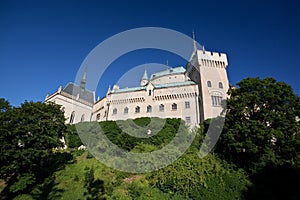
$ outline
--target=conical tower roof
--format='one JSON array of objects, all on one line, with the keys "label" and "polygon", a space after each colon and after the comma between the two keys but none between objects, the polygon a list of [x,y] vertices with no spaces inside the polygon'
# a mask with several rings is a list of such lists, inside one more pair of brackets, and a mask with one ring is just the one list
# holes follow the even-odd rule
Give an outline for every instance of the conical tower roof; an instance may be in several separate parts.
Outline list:
[{"label": "conical tower roof", "polygon": [[143,76],[141,80],[148,80],[147,70],[145,69]]}]

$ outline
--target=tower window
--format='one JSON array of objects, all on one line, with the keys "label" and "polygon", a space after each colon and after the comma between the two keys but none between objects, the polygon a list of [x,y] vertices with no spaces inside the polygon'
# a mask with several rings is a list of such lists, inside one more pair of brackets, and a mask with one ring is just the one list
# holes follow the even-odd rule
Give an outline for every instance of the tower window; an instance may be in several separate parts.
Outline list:
[{"label": "tower window", "polygon": [[151,97],[152,92],[150,89],[148,92],[149,97],[150,95]]},{"label": "tower window", "polygon": [[164,110],[164,105],[162,103],[159,107],[159,111],[163,112]]},{"label": "tower window", "polygon": [[187,116],[189,117],[185,117],[185,120],[187,124],[190,124],[191,122],[191,117]]},{"label": "tower window", "polygon": [[124,114],[128,114],[128,107],[125,107],[124,110]]},{"label": "tower window", "polygon": [[211,81],[207,81],[207,87],[212,87]]},{"label": "tower window", "polygon": [[221,96],[211,96],[212,100],[212,105],[215,106],[221,106],[222,98]]},{"label": "tower window", "polygon": [[190,102],[185,102],[185,108],[188,109],[190,108]]},{"label": "tower window", "polygon": [[178,104],[174,103],[172,105],[172,110],[177,110],[177,105]]},{"label": "tower window", "polygon": [[117,109],[115,108],[114,107],[113,112],[114,115],[117,114]]},{"label": "tower window", "polygon": [[219,88],[223,88],[223,86],[222,82],[219,82]]},{"label": "tower window", "polygon": [[147,113],[151,113],[152,111],[152,107],[153,106],[149,105],[147,107]]},{"label": "tower window", "polygon": [[138,105],[135,109],[135,113],[140,113],[140,107]]}]

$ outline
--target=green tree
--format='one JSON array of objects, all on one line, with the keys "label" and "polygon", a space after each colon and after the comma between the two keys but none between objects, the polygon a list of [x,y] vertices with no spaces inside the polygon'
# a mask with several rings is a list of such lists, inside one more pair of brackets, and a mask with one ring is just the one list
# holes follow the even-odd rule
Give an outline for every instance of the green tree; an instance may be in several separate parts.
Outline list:
[{"label": "green tree", "polygon": [[216,147],[216,152],[224,158],[249,171],[255,172],[269,164],[274,165],[299,165],[300,142],[299,121],[297,121],[297,116],[300,116],[300,107],[299,96],[296,95],[291,87],[285,83],[279,82],[272,78],[258,79],[260,78],[247,78],[238,83],[238,88],[231,87],[228,93],[231,97],[227,100],[226,119],[222,133]]},{"label": "green tree", "polygon": [[65,119],[63,114],[60,109],[60,106],[50,103],[45,104],[40,102],[25,102],[20,107],[12,108],[4,100],[0,100],[1,104],[0,145],[1,150],[0,163],[0,177],[6,181],[9,192],[16,193],[25,190],[43,176],[44,168],[49,165],[51,157],[54,153],[53,149],[62,145],[60,139],[66,130]]}]

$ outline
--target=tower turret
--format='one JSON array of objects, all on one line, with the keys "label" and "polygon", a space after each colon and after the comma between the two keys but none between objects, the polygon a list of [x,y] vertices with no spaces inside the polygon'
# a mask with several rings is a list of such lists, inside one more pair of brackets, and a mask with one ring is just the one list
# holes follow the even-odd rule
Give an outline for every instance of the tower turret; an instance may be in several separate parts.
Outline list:
[{"label": "tower turret", "polygon": [[140,86],[144,86],[148,83],[148,79],[147,70],[145,69],[143,76],[140,82]]}]

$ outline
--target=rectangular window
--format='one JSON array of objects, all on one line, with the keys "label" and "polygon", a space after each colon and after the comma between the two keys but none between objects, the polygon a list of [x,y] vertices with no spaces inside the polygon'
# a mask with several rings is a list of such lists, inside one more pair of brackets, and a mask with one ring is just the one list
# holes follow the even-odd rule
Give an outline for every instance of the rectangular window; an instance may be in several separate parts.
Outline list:
[{"label": "rectangular window", "polygon": [[221,96],[211,96],[212,100],[212,105],[215,106],[221,106],[222,98]]},{"label": "rectangular window", "polygon": [[191,117],[187,116],[189,117],[185,117],[185,120],[187,124],[190,124],[191,122]]},{"label": "rectangular window", "polygon": [[190,108],[190,102],[185,102],[185,108],[188,109]]}]

